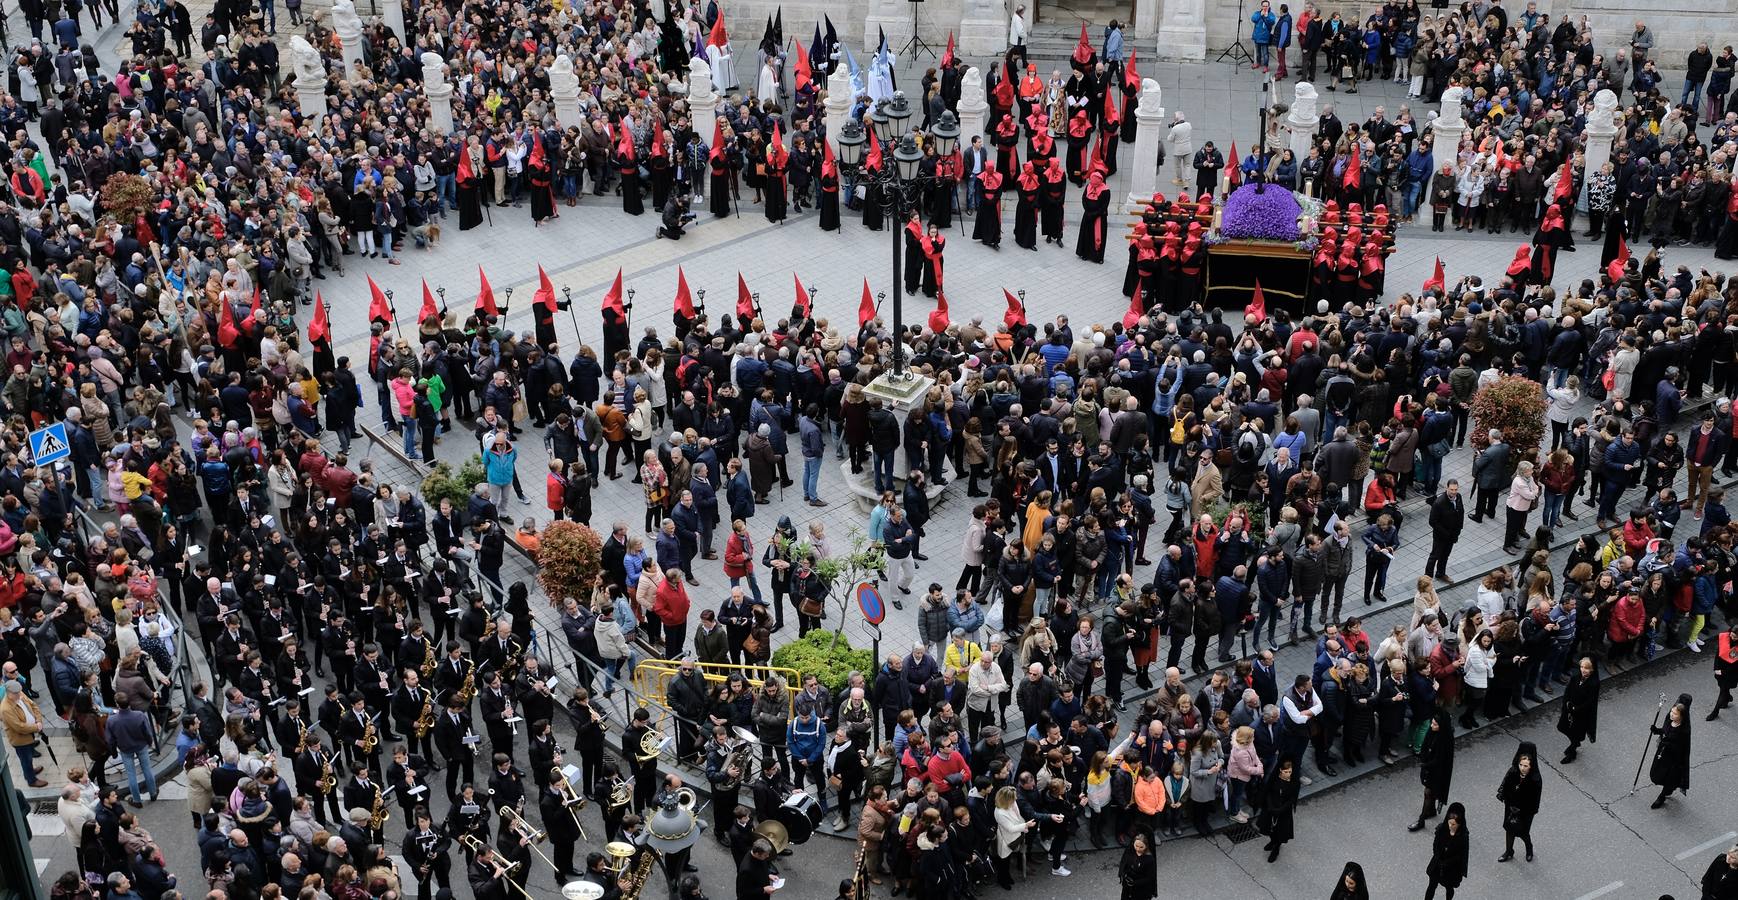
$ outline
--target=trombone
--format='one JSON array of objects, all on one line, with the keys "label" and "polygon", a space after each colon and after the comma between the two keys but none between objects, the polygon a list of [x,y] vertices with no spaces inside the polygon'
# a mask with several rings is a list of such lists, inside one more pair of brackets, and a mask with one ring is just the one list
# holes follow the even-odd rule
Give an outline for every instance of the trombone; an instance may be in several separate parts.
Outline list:
[{"label": "trombone", "polygon": [[550,858],[537,847],[538,843],[547,839],[547,833],[536,829],[515,809],[511,806],[503,806],[502,811],[504,816],[511,815],[510,827],[521,838],[521,843],[545,861],[553,869],[558,869]]},{"label": "trombone", "polygon": [[[517,861],[505,862],[496,856],[484,861],[493,870],[495,878],[510,884],[528,900],[534,900],[524,888],[510,876],[519,865]],[[458,837],[459,842],[469,849],[477,860],[481,860],[485,845],[474,836],[469,834]]]},{"label": "trombone", "polygon": [[551,770],[551,783],[561,798],[564,807],[569,813],[578,831],[581,840],[590,840],[577,813],[587,805],[587,799],[575,791],[566,775],[558,766]]}]

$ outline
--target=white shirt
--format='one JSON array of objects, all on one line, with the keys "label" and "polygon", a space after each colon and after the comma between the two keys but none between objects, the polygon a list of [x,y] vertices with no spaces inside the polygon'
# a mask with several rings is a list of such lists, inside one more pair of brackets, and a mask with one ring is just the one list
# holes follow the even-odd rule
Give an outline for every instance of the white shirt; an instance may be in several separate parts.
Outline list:
[{"label": "white shirt", "polygon": [[1010,18],[1008,37],[1008,42],[1010,46],[1022,45],[1026,42],[1027,32],[1025,23],[1021,14],[1015,13]]}]

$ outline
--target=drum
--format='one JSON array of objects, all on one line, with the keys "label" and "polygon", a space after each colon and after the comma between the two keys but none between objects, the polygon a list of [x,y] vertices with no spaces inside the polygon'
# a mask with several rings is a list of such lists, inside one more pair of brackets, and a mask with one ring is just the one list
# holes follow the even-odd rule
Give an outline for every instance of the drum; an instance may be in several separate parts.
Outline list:
[{"label": "drum", "polygon": [[791,793],[773,814],[773,819],[784,825],[793,844],[801,844],[806,842],[821,823],[823,815],[819,801],[813,796],[803,791]]}]

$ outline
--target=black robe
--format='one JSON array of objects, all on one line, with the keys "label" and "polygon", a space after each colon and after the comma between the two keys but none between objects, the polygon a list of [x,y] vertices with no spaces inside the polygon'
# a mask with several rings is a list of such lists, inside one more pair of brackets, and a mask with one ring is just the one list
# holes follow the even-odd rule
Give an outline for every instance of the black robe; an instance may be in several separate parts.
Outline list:
[{"label": "black robe", "polygon": [[884,223],[884,212],[881,202],[881,191],[873,181],[863,182],[865,189],[865,196],[862,202],[862,220],[865,228],[872,231],[882,230]]},{"label": "black robe", "polygon": [[1076,251],[1079,258],[1091,262],[1103,264],[1104,258],[1108,209],[1110,201],[1110,191],[1106,187],[1097,198],[1082,195],[1083,215],[1080,223]]},{"label": "black robe", "polygon": [[957,182],[952,179],[940,179],[931,191],[928,204],[929,223],[941,229],[951,228]]},{"label": "black robe", "polygon": [[1582,678],[1578,666],[1565,689],[1557,723],[1557,730],[1574,743],[1585,741],[1596,742],[1599,695],[1599,680],[1597,674],[1590,678]]},{"label": "black robe", "polygon": [[920,239],[912,234],[908,227],[903,237],[903,275],[905,290],[908,295],[917,294],[925,268],[926,259]]},{"label": "black robe", "polygon": [[652,189],[652,205],[654,209],[661,210],[665,207],[673,180],[673,169],[667,156],[663,155],[652,156],[649,166],[650,177]]},{"label": "black robe", "polygon": [[945,252],[946,236],[938,233],[931,239],[934,252],[933,260],[928,254],[923,254],[922,277],[922,291],[925,296],[936,297],[945,276],[943,253]]},{"label": "black robe", "polygon": [[972,235],[973,239],[993,248],[999,248],[1002,234],[1000,201],[1003,188],[999,185],[995,188],[984,187],[977,212]]},{"label": "black robe", "polygon": [[762,183],[765,216],[769,222],[781,222],[787,217],[788,203],[785,187],[784,169],[768,164]]},{"label": "black robe", "polygon": [[732,211],[731,183],[728,164],[724,157],[718,155],[710,161],[710,173],[708,182],[709,208],[715,216],[721,218],[728,217]]},{"label": "black robe", "polygon": [[1649,770],[1650,779],[1653,784],[1672,790],[1681,790],[1687,795],[1690,781],[1691,729],[1687,711],[1681,725],[1672,725],[1668,719],[1653,729],[1658,736],[1658,745]]},{"label": "black robe", "polygon": [[1017,188],[1019,196],[1017,201],[1014,228],[1014,237],[1016,245],[1028,249],[1037,249],[1037,225],[1040,187],[1031,189]]},{"label": "black robe", "polygon": [[820,188],[818,205],[820,228],[824,231],[840,231],[840,214],[839,181],[836,175],[823,174],[820,179]]},{"label": "black robe", "polygon": [[644,213],[644,205],[638,171],[638,164],[636,158],[617,155],[616,159],[620,178],[620,190],[625,214],[637,216]]},{"label": "black robe", "polygon": [[459,204],[459,227],[461,231],[469,230],[483,224],[483,215],[481,194],[482,188],[482,178],[474,177],[467,181],[459,180],[457,188]]},{"label": "black robe", "polygon": [[527,166],[526,173],[531,186],[530,191],[530,204],[532,217],[535,223],[539,223],[556,215],[552,185],[552,172],[547,162],[541,166]]},{"label": "black robe", "polygon": [[1040,194],[1041,229],[1046,241],[1053,241],[1060,245],[1063,239],[1064,213],[1064,205],[1067,183],[1066,178],[1058,178],[1052,182],[1048,177],[1041,177]]}]

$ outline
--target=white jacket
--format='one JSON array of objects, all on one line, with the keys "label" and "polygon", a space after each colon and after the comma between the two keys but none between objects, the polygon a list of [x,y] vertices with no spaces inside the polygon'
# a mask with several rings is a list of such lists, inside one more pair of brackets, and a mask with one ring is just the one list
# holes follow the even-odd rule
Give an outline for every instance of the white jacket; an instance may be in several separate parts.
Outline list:
[{"label": "white jacket", "polygon": [[1495,663],[1496,652],[1494,644],[1491,649],[1487,650],[1481,647],[1475,642],[1468,650],[1466,656],[1466,664],[1463,674],[1464,681],[1468,686],[1481,689],[1486,688]]},{"label": "white jacket", "polygon": [[1187,163],[1195,151],[1195,147],[1192,136],[1192,124],[1186,121],[1180,121],[1172,124],[1165,136],[1166,152],[1168,156],[1183,158]]}]

